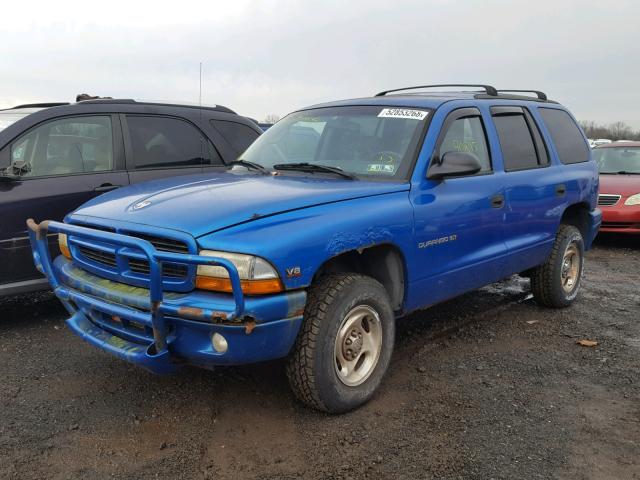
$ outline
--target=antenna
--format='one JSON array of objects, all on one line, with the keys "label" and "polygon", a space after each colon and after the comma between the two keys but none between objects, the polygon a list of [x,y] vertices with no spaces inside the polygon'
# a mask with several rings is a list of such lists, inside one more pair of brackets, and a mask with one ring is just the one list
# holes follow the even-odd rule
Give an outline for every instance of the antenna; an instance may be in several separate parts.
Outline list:
[{"label": "antenna", "polygon": [[[199,65],[199,118],[200,128],[202,128],[202,62],[200,62]],[[206,140],[201,136],[201,162],[204,166],[205,159],[204,155],[205,145]]]}]

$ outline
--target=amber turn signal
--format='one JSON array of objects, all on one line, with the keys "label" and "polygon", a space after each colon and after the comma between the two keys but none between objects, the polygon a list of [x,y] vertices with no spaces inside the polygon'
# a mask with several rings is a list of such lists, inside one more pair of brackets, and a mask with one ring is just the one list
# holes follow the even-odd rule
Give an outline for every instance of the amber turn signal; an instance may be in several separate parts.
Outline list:
[{"label": "amber turn signal", "polygon": [[[282,282],[278,279],[260,279],[256,280],[241,280],[241,287],[244,294],[251,295],[260,295],[277,293],[283,290]],[[196,288],[207,290],[223,292],[232,292],[232,285],[230,279],[226,278],[222,278],[201,276],[196,276]]]}]

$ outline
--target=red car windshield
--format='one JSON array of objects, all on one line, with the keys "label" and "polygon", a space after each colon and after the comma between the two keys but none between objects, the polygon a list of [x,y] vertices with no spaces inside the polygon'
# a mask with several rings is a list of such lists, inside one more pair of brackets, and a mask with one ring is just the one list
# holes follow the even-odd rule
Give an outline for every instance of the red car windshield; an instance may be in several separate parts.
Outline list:
[{"label": "red car windshield", "polygon": [[597,148],[593,150],[593,156],[597,164],[601,174],[640,174],[640,147],[611,147],[607,148]]}]

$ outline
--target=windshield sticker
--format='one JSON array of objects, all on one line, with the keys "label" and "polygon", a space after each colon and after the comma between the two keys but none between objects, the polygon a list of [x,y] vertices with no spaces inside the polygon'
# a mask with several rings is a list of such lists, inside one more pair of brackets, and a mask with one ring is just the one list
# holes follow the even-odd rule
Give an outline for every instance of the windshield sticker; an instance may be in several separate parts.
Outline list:
[{"label": "windshield sticker", "polygon": [[389,108],[384,108],[378,115],[378,117],[383,118],[398,118],[418,120],[424,120],[427,116],[429,112],[425,111],[409,109]]},{"label": "windshield sticker", "polygon": [[367,168],[367,172],[372,173],[382,173],[394,175],[396,169],[395,165],[391,164],[369,164]]}]

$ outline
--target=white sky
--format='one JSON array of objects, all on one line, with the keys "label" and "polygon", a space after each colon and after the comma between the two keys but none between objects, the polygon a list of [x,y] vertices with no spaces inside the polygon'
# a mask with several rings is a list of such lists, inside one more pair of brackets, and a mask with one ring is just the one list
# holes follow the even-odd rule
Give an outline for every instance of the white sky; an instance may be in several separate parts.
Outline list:
[{"label": "white sky", "polygon": [[109,2],[3,2],[0,32],[0,108],[33,101],[73,101],[79,92],[113,97],[198,102],[198,63],[203,62],[203,103],[224,105],[260,120],[272,112],[282,116],[291,110],[318,102],[370,95],[382,89],[431,83],[488,83],[500,88],[537,88],[569,107],[578,118],[606,123],[621,120],[640,130],[640,2],[632,0],[472,1],[418,0],[414,1],[342,0],[265,0],[141,2],[113,0]]}]

